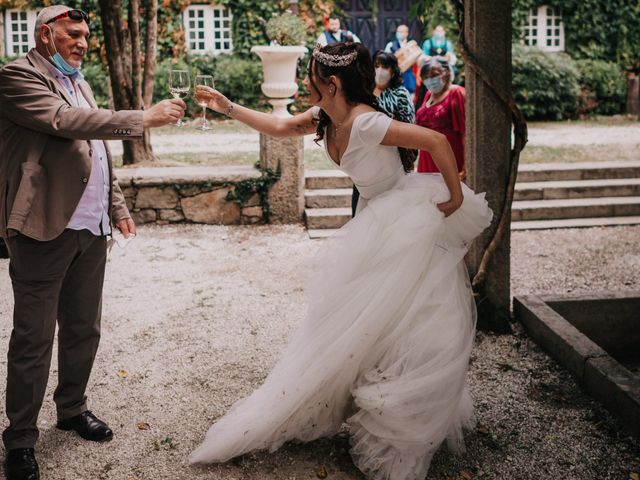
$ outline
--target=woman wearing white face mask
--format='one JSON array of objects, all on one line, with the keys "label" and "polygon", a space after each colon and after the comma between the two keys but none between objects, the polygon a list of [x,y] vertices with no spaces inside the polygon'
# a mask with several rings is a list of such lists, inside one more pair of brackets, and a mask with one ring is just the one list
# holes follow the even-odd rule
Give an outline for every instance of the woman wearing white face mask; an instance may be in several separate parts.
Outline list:
[{"label": "woman wearing white face mask", "polygon": [[[466,92],[464,88],[451,83],[450,68],[446,62],[440,62],[433,60],[421,67],[420,75],[427,91],[416,114],[416,124],[429,128],[445,135],[449,142],[454,154],[461,180],[465,176],[464,161],[465,111],[464,105]],[[417,171],[425,173],[435,173],[439,171],[428,152],[420,150]]]},{"label": "woman wearing white face mask", "polygon": [[387,111],[394,119],[408,123],[415,123],[415,111],[409,91],[402,85],[402,79],[397,60],[394,54],[382,51],[375,52],[373,59],[375,70],[375,86],[374,95],[377,97],[378,105]]}]

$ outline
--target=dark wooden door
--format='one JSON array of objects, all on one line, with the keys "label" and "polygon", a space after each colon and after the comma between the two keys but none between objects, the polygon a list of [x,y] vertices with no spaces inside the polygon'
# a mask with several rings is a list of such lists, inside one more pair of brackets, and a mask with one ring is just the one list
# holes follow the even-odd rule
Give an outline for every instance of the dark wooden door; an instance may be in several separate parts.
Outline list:
[{"label": "dark wooden door", "polygon": [[421,44],[423,37],[422,24],[416,20],[410,20],[408,14],[411,0],[378,0],[378,9],[377,22],[372,17],[371,0],[342,0],[341,7],[345,14],[344,22],[348,30],[356,34],[372,53],[377,50],[384,49],[386,43],[393,38],[397,26],[404,23],[410,27],[410,37]]}]

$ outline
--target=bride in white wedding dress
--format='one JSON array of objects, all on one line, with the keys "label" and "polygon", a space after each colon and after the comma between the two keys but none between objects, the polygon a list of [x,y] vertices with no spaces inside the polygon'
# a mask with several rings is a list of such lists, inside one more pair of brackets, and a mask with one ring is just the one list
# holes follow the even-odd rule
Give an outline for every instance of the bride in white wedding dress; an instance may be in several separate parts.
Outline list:
[{"label": "bride in white wedding dress", "polygon": [[[200,447],[189,457],[192,463],[224,462],[249,451],[264,449],[273,451],[289,440],[309,441],[337,433],[345,422],[350,430],[352,460],[368,478],[378,480],[424,480],[434,453],[445,439],[454,450],[463,447],[462,428],[472,426],[472,403],[464,383],[475,332],[475,308],[463,258],[471,241],[491,222],[492,214],[485,200],[460,183],[453,154],[445,136],[422,127],[396,122],[375,108],[374,69],[368,50],[360,44],[335,44],[314,50],[306,81],[314,108],[288,119],[257,112],[232,103],[216,90],[197,86],[196,97],[208,99],[208,106],[267,134],[277,136],[302,135],[315,132],[324,140],[328,157],[353,179],[361,194],[357,215],[322,246],[313,283],[309,286],[309,312],[262,386],[247,398],[239,401],[211,427]],[[442,174],[409,174],[410,165],[403,165],[398,147],[429,150]]]}]

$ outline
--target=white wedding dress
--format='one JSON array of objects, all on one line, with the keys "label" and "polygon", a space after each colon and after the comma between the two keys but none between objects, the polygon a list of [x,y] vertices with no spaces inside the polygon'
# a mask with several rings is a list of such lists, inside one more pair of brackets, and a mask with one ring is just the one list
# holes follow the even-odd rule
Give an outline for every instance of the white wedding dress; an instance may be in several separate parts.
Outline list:
[{"label": "white wedding dress", "polygon": [[192,463],[223,462],[249,451],[264,449],[273,451],[289,440],[307,441],[336,434],[346,421],[351,435],[351,455],[356,465],[368,478],[378,480],[424,480],[434,452],[445,439],[454,450],[463,447],[462,428],[472,426],[472,402],[464,384],[475,331],[475,308],[463,258],[472,239],[488,226],[493,215],[484,198],[463,185],[463,205],[447,219],[435,206],[450,197],[440,174],[404,174],[397,148],[380,145],[391,120],[383,114],[369,111],[356,117],[340,167],[353,179],[361,194],[357,215],[323,245],[309,290],[310,303],[308,313],[263,385],[247,398],[239,401],[210,428],[202,445],[189,457]]}]

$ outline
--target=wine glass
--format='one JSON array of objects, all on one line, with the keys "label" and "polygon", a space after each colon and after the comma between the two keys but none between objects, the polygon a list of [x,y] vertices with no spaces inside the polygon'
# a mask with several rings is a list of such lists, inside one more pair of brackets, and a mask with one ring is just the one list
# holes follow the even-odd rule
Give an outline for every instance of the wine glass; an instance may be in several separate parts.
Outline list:
[{"label": "wine glass", "polygon": [[[169,80],[169,87],[171,95],[175,98],[183,99],[188,95],[190,88],[190,79],[188,71],[182,70],[171,70]],[[173,125],[180,127],[184,126],[186,124],[180,119]]]},{"label": "wine glass", "polygon": [[[197,89],[198,86],[204,86],[214,88],[214,78],[210,75],[196,75],[195,85]],[[201,126],[197,128],[202,131],[206,131],[211,129],[210,125],[206,118],[206,110],[207,102],[204,97],[200,97],[199,105],[203,108],[202,121]]]}]

